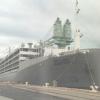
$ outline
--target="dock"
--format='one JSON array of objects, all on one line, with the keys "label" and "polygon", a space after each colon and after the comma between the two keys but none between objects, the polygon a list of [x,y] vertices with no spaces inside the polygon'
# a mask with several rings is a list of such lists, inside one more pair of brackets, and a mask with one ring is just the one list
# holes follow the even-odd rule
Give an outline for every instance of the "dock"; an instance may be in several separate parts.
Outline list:
[{"label": "dock", "polygon": [[[59,87],[43,86],[39,86],[27,84],[18,84],[12,83],[14,84],[10,83],[0,83],[0,93],[2,96],[3,96],[9,97],[7,98],[11,97],[8,95],[9,94],[14,98],[13,94],[14,95],[16,96],[14,97],[18,96],[16,97],[20,97],[20,95],[24,96],[23,92],[24,93],[29,95],[24,95],[27,96],[32,95],[33,93],[33,98],[34,98],[34,94],[37,95],[37,94],[41,94],[41,96],[47,100],[48,100],[50,99],[48,98],[53,98],[49,100],[99,100],[100,100],[100,93],[99,91],[95,91],[82,89],[68,88],[63,87]],[[35,99],[30,98],[32,99],[28,99],[28,100],[42,100],[42,98]],[[12,99],[11,100],[21,100],[20,98],[16,99]],[[7,91],[8,91],[7,96],[5,95]],[[13,92],[11,94],[10,92],[12,91]],[[2,90],[3,92],[3,95],[2,95]],[[27,100],[27,99],[23,99],[23,100]],[[11,91],[10,91],[9,91],[8,90],[12,90]],[[42,96],[45,95],[44,97]],[[46,99],[47,97],[48,99]],[[10,99],[7,99],[9,100],[10,100]]]}]

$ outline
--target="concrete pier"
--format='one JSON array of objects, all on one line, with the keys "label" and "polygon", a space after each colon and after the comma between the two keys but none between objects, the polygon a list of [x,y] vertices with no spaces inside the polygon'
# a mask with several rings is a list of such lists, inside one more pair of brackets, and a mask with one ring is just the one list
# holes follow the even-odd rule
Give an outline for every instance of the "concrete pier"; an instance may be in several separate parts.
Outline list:
[{"label": "concrete pier", "polygon": [[[8,84],[0,84],[0,90],[1,90],[3,90],[5,94],[10,88],[12,92],[13,89],[13,92],[16,92],[16,90],[19,91],[18,94],[16,93],[15,97],[20,95],[19,93],[20,93],[24,94],[22,93],[25,92],[26,93],[30,92],[29,93],[31,92],[33,95],[34,97],[34,93],[37,94],[45,95],[47,97],[49,96],[50,98],[52,97],[53,99],[49,99],[51,100],[100,100],[100,93],[99,91],[95,92],[94,92],[91,90],[80,89],[70,88],[59,87],[47,86],[49,87],[43,86],[36,86],[32,85],[20,84],[10,84],[6,83]],[[35,100],[33,99],[27,99],[30,100]],[[42,100],[40,99],[35,99],[38,100]],[[10,93],[11,95],[14,93]],[[2,92],[0,91],[1,93],[2,95]],[[57,98],[55,99],[54,97],[55,97]],[[26,100],[25,98],[24,100]],[[50,100],[48,99],[46,99],[48,100]],[[24,92],[22,92],[21,91],[22,91]]]}]

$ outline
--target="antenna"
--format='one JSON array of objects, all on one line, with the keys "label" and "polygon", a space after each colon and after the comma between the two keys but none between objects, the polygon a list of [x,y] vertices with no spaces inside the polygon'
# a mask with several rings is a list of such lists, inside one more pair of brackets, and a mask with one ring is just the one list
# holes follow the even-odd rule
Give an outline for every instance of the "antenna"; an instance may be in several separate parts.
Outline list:
[{"label": "antenna", "polygon": [[[80,28],[79,30],[78,25],[76,25],[75,40],[75,49],[78,50],[80,49],[80,35],[81,37],[80,32]],[[77,19],[80,11],[78,4],[79,6],[79,4],[78,0],[76,0],[75,9],[75,16]]]},{"label": "antenna", "polygon": [[80,11],[79,6],[78,7],[79,3],[78,0],[76,0],[75,8],[76,12],[76,15],[78,15]]}]

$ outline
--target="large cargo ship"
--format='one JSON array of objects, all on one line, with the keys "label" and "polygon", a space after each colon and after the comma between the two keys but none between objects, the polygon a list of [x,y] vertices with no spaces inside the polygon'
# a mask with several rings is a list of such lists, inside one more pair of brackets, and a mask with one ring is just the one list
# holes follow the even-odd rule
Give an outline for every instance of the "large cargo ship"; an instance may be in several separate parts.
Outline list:
[{"label": "large cargo ship", "polygon": [[[57,38],[58,36],[59,35],[55,32],[60,32],[57,28],[58,26],[59,28],[59,19],[58,17],[56,23],[58,23],[56,27],[57,30],[57,31],[54,30],[57,37],[56,35],[53,39],[58,46],[58,48],[47,47],[43,47],[41,44],[37,46],[33,46],[32,43],[28,43],[27,45],[29,46],[25,46],[26,44],[22,44],[20,48],[17,49],[9,55],[0,61],[0,80],[3,81],[11,81],[24,83],[27,82],[37,85],[43,85],[46,83],[50,83],[50,85],[53,85],[55,83],[59,86],[75,88],[90,88],[91,85],[95,85],[100,86],[100,49],[70,49],[72,48],[68,46],[68,48],[64,48],[66,45],[66,43],[70,44],[72,41],[71,35],[68,33],[70,29],[69,28],[67,25],[68,30],[66,28],[68,37],[66,37],[67,42],[59,42],[65,39],[63,38]],[[67,24],[68,26],[69,22],[67,19]],[[49,44],[51,41],[47,43]],[[60,33],[59,36],[61,35]]]},{"label": "large cargo ship", "polygon": [[39,42],[41,43],[37,46],[33,46],[32,43],[28,43],[27,46],[23,44],[22,44],[20,48],[17,49],[9,55],[4,58],[5,59],[0,60],[0,80],[3,81],[9,81],[23,83],[28,82],[31,84],[40,85],[44,85],[45,83],[49,83],[51,86],[55,84],[58,86],[65,87],[78,88],[82,88],[89,89],[91,85],[94,86],[100,86],[100,48],[80,49],[79,47],[80,41],[80,37],[79,30],[77,30],[77,34],[76,39],[75,41],[76,45],[74,49],[72,49],[71,44],[74,40],[73,38],[72,40],[71,29],[71,24],[69,20],[67,20],[63,27],[59,18],[58,17],[56,21],[54,24],[53,34],[52,38],[51,38],[44,42],[46,43]]}]

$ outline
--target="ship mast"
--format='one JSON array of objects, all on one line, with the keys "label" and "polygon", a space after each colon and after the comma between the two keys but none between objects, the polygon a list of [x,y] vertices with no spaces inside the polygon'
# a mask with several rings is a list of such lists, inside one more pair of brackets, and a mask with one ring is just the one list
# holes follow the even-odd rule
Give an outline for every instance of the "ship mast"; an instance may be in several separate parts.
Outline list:
[{"label": "ship mast", "polygon": [[[76,27],[75,38],[75,50],[80,50],[80,38],[81,38],[83,34],[80,34],[80,30],[78,26],[78,23],[76,23]],[[90,83],[92,83],[91,87],[94,92],[96,92],[98,88],[99,87],[95,85],[95,81],[93,77],[93,75],[90,68],[87,58],[86,58],[89,72],[92,82]],[[77,22],[79,21],[77,20],[79,15],[80,9],[79,8],[79,4],[78,0],[76,0],[75,9],[75,17]]]},{"label": "ship mast", "polygon": [[[75,50],[79,50],[80,48],[80,29],[78,28],[78,24],[76,24],[75,37]],[[76,0],[75,9],[75,14],[76,22],[78,17],[80,11],[79,6],[78,7],[79,3],[78,0]]]}]

